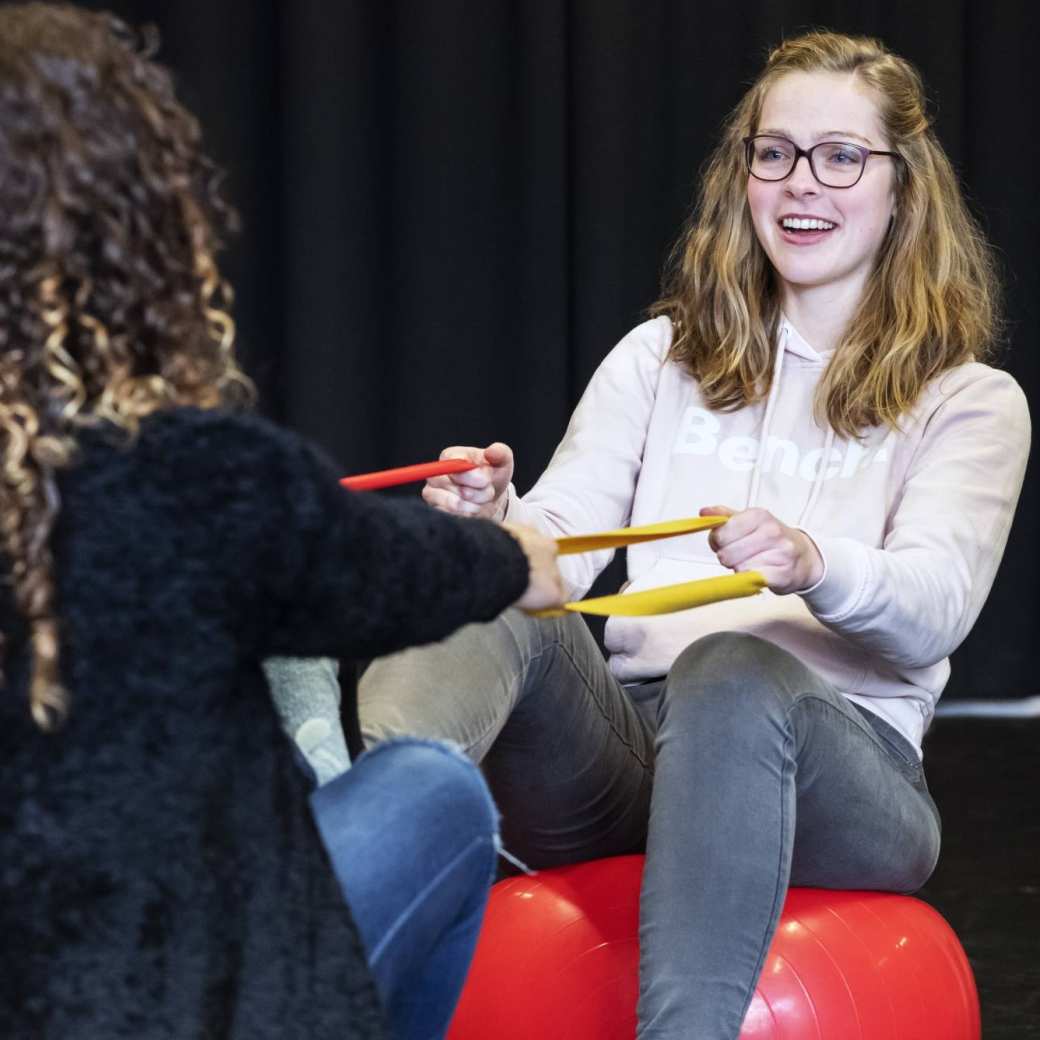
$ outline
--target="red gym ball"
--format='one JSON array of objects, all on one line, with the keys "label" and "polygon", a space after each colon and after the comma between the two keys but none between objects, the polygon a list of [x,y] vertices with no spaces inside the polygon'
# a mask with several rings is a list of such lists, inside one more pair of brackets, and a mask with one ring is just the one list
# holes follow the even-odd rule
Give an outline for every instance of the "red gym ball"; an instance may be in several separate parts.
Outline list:
[{"label": "red gym ball", "polygon": [[[739,1038],[745,1040],[980,1040],[980,1012],[973,974],[958,939],[944,919],[926,903],[912,897],[876,892],[791,889]],[[559,868],[501,882],[493,888],[475,959],[448,1040],[632,1040],[635,1032],[638,948],[638,905],[643,856],[624,856]]]}]

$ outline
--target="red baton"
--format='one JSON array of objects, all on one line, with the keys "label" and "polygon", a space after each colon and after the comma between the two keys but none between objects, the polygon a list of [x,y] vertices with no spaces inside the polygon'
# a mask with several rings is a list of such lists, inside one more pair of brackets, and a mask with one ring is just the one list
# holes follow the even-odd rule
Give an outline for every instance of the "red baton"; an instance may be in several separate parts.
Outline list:
[{"label": "red baton", "polygon": [[373,490],[423,480],[430,477],[466,471],[477,467],[477,463],[464,459],[453,458],[345,477],[340,480],[341,485],[354,491]]}]

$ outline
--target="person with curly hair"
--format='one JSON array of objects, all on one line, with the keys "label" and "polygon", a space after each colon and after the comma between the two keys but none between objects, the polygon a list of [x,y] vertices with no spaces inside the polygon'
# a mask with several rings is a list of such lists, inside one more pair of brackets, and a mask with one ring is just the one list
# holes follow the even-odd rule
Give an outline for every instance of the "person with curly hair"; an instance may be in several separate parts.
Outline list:
[{"label": "person with curly hair", "polygon": [[[624,337],[595,373],[547,470],[523,498],[511,486],[513,455],[505,443],[445,450],[478,463],[477,470],[429,481],[423,496],[441,512],[533,524],[549,534],[566,535],[703,513],[728,518],[710,533],[629,548],[627,592],[735,572],[759,571],[769,587],[762,595],[654,617],[611,617],[606,628],[609,665],[578,618],[534,619],[513,611],[437,643],[376,661],[362,678],[359,697],[362,731],[370,744],[404,733],[452,738],[482,764],[502,813],[506,844],[533,867],[646,850],[640,912],[639,1040],[734,1040],[739,1033],[790,885],[913,891],[928,879],[939,853],[940,821],[925,782],[920,745],[950,671],[949,656],[973,626],[996,575],[1021,487],[1030,441],[1026,399],[1011,376],[986,364],[998,328],[992,257],[927,116],[924,91],[916,69],[875,40],[816,31],[781,43],[729,118],[702,180],[698,204],[653,317]],[[582,596],[611,555],[570,557],[561,564],[572,598]]]},{"label": "person with curly hair", "polygon": [[437,741],[402,740],[377,749],[313,794],[271,700],[262,665],[268,655],[372,656],[444,636],[465,622],[490,619],[511,603],[533,608],[561,602],[553,540],[532,530],[462,522],[424,507],[345,492],[329,462],[309,444],[247,413],[253,389],[234,361],[230,294],[213,259],[235,223],[193,117],[176,100],[169,75],[134,34],[110,16],[61,5],[29,3],[0,6],[0,660],[0,1036],[44,1040],[341,1040],[442,1037],[468,964],[495,863],[497,814],[475,766]]}]

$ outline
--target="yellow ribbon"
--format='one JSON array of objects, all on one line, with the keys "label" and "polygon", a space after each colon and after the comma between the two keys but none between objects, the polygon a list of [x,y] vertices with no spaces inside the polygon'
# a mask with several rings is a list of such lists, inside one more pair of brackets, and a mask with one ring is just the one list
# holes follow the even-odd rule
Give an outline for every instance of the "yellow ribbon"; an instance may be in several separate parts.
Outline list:
[{"label": "yellow ribbon", "polygon": [[762,574],[756,571],[748,571],[655,588],[628,594],[621,593],[566,603],[561,607],[530,612],[537,617],[563,617],[568,611],[603,616],[646,616],[670,613],[693,608],[715,602],[755,595],[767,586]]},{"label": "yellow ribbon", "polygon": [[[575,612],[604,616],[647,616],[676,612],[720,601],[755,595],[767,586],[760,572],[752,571],[725,575],[646,590],[628,594],[621,593],[566,603],[562,607],[527,612],[536,617],[556,617]],[[727,516],[699,516],[577,536],[560,537],[556,540],[559,554],[565,555],[618,547],[659,539],[683,535],[718,527],[726,522]]]},{"label": "yellow ribbon", "polygon": [[556,539],[559,555],[565,555],[625,546],[653,540],[683,535],[713,528],[725,524],[727,516],[699,516],[583,535],[563,537]]}]

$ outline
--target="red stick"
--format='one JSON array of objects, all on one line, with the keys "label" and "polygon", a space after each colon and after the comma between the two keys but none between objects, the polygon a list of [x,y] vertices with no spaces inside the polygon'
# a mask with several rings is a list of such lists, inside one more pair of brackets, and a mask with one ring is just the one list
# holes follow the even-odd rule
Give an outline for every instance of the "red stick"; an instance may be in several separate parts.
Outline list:
[{"label": "red stick", "polygon": [[340,480],[341,485],[354,491],[373,490],[423,480],[429,477],[461,472],[476,468],[477,464],[466,459],[445,459],[439,461],[419,464],[345,477]]}]

